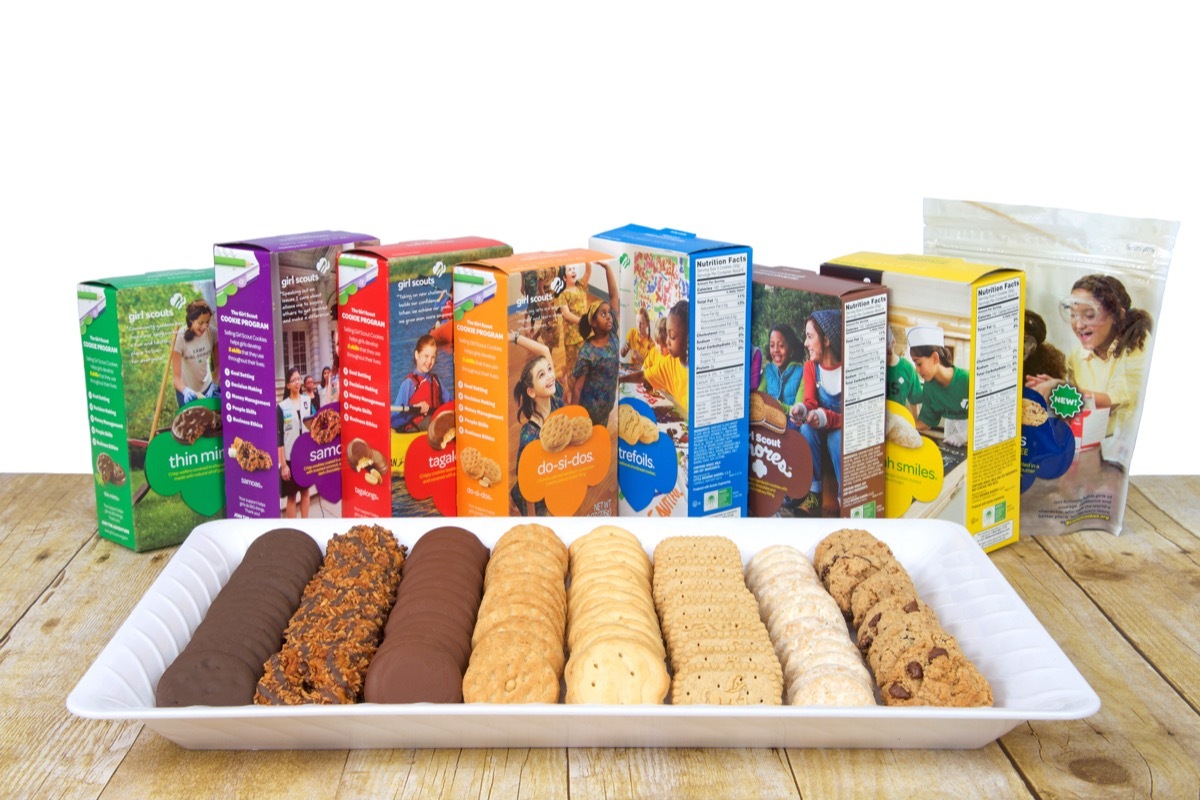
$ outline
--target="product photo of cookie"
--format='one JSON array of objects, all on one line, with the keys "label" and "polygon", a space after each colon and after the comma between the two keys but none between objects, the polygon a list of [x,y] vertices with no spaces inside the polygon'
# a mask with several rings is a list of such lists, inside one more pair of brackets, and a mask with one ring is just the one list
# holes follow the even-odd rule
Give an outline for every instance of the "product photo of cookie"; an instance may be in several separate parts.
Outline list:
[{"label": "product photo of cookie", "polygon": [[571,433],[570,444],[576,446],[584,443],[591,437],[594,427],[589,417],[573,417],[571,420]]},{"label": "product photo of cookie", "polygon": [[309,432],[315,442],[322,445],[328,444],[340,435],[340,414],[332,408],[319,410],[313,419]]},{"label": "product photo of cookie", "polygon": [[122,467],[106,453],[102,453],[97,457],[96,468],[96,472],[102,482],[114,486],[123,486],[126,481],[126,473]]},{"label": "product photo of cookie", "polygon": [[185,408],[178,413],[172,422],[171,429],[173,438],[181,444],[192,445],[203,436],[220,434],[221,430],[221,418],[218,412],[200,405],[193,405]]},{"label": "product photo of cookie", "polygon": [[562,413],[556,413],[550,415],[543,424],[540,433],[540,439],[544,450],[549,453],[557,452],[563,449],[572,441],[572,418]]},{"label": "product photo of cookie", "polygon": [[1035,400],[1027,398],[1023,398],[1022,403],[1022,426],[1038,427],[1046,423],[1049,419],[1049,415],[1047,409]]},{"label": "product photo of cookie", "polygon": [[923,439],[914,426],[902,417],[896,414],[888,413],[886,420],[886,430],[885,437],[887,441],[909,449],[919,449],[923,443]]},{"label": "product photo of cookie", "polygon": [[458,455],[458,462],[467,476],[477,480],[483,475],[484,463],[484,458],[478,449],[474,447],[465,447]]},{"label": "product photo of cookie", "polygon": [[785,433],[787,426],[787,412],[773,400],[758,392],[751,392],[750,397],[750,426],[755,427],[764,427],[776,433]]},{"label": "product photo of cookie", "polygon": [[501,481],[502,473],[499,463],[493,459],[483,456],[481,466],[479,480],[481,486],[487,487],[496,485]]},{"label": "product photo of cookie", "polygon": [[249,442],[235,436],[229,452],[242,469],[247,472],[254,472],[272,469],[273,461],[269,452],[259,449]]}]

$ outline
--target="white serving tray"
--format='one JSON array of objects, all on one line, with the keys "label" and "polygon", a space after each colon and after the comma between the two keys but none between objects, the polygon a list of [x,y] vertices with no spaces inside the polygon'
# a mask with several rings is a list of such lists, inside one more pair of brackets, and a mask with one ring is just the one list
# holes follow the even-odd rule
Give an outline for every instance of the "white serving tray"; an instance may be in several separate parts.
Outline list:
[{"label": "white serving tray", "polygon": [[[996,706],[973,709],[777,707],[434,704],[266,707],[262,706],[155,708],[155,687],[166,666],[176,657],[254,538],[285,523],[279,520],[229,520],[204,523],[192,532],[67,699],[67,708],[79,717],[138,721],[187,749],[497,748],[520,747],[757,747],[978,748],[1028,720],[1069,720],[1087,717],[1100,709],[1099,698],[963,527],[938,520],[854,520],[888,543],[911,574],[920,594],[992,684]],[[819,539],[851,521],[834,519],[796,520],[711,518],[557,518],[545,520],[566,543],[602,524],[618,524],[637,534],[649,554],[660,539],[673,535],[724,535],[738,542],[745,560],[772,543],[792,543],[811,557]],[[294,521],[323,547],[329,537],[359,523],[381,523],[409,547],[426,531],[447,523],[466,527],[490,547],[510,526],[533,520],[506,518],[319,520]]]}]

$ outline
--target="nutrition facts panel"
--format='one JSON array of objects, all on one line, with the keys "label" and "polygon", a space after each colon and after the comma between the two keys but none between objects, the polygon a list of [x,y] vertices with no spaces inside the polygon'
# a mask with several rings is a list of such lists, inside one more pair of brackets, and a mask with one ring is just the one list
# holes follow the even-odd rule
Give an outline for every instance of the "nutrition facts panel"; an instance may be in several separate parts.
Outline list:
[{"label": "nutrition facts panel", "polygon": [[979,287],[976,291],[976,320],[974,370],[974,417],[973,448],[977,451],[1013,438],[1017,432],[1017,401],[1019,392],[1021,319],[1020,314],[1021,282],[1019,277],[1001,282]]},{"label": "nutrition facts panel", "polygon": [[843,429],[843,447],[847,454],[881,444],[884,439],[884,416],[883,409],[886,391],[886,366],[887,294],[878,294],[864,299],[847,302],[845,306],[844,375],[845,399]]},{"label": "nutrition facts panel", "polygon": [[694,347],[691,357],[694,379],[694,425],[701,427],[743,417],[746,394],[745,360],[748,256],[744,252],[695,259],[695,292],[692,324],[695,328]]}]

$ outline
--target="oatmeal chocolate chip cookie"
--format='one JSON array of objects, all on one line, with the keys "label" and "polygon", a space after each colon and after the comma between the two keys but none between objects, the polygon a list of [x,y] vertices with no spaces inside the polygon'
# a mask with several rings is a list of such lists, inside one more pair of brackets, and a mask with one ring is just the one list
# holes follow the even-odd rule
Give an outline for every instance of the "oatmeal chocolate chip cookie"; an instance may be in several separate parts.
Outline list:
[{"label": "oatmeal chocolate chip cookie", "polygon": [[572,436],[572,418],[562,413],[550,414],[541,427],[540,438],[544,450],[548,453],[553,453],[562,450],[570,443]]},{"label": "oatmeal chocolate chip cookie", "polygon": [[216,434],[221,432],[221,419],[219,413],[203,406],[193,405],[184,408],[177,414],[172,422],[171,429],[173,438],[182,445],[192,445],[203,436]]},{"label": "oatmeal chocolate chip cookie", "polygon": [[254,472],[272,469],[273,461],[269,453],[256,447],[251,443],[236,436],[231,447],[235,460],[242,469],[247,472]]},{"label": "oatmeal chocolate chip cookie", "polygon": [[952,640],[947,641],[944,635],[933,634],[921,638],[913,645],[898,655],[891,667],[877,675],[883,701],[887,705],[921,705],[947,707],[973,707],[994,705],[994,698],[989,683]]},{"label": "oatmeal chocolate chip cookie", "polygon": [[484,463],[484,458],[479,450],[474,447],[465,447],[458,455],[458,459],[466,475],[471,478],[478,480],[483,475]]},{"label": "oatmeal chocolate chip cookie", "polygon": [[1034,400],[1027,398],[1023,398],[1022,403],[1022,426],[1036,427],[1045,424],[1048,420],[1049,416],[1046,408]]},{"label": "oatmeal chocolate chip cookie", "polygon": [[122,467],[106,453],[102,453],[97,457],[96,467],[96,471],[103,483],[115,486],[123,486],[126,481],[126,473]]},{"label": "oatmeal chocolate chip cookie", "polygon": [[340,435],[340,414],[332,408],[327,408],[319,411],[313,419],[310,428],[310,434],[315,442],[322,445],[328,444]]}]

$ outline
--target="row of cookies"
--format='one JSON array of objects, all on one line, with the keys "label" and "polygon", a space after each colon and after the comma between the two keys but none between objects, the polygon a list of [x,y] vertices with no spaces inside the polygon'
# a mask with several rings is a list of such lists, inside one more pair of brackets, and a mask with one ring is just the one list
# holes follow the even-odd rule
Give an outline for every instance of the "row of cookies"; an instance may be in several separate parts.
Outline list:
[{"label": "row of cookies", "polygon": [[651,590],[652,565],[636,536],[621,528],[606,524],[575,540],[569,548],[570,564],[567,640],[570,656],[565,670],[567,703],[597,703],[610,704],[663,703],[671,686],[665,662],[666,653]]},{"label": "row of cookies", "polygon": [[354,703],[361,697],[367,672],[383,634],[383,627],[392,608],[407,549],[398,543],[391,531],[377,525],[356,525],[344,534],[336,534],[328,541],[323,562],[306,586],[299,605],[283,633],[283,647],[266,662],[254,698],[255,704],[289,705],[313,703],[330,704]]},{"label": "row of cookies", "polygon": [[567,616],[566,578],[569,558],[567,548],[552,530],[540,524],[519,524],[502,535],[494,546],[483,577],[483,594],[471,639],[470,661],[462,680],[462,698],[465,702],[512,703],[557,703],[565,664],[564,642]]},{"label": "row of cookies", "polygon": [[786,702],[794,705],[874,706],[876,702],[873,682],[849,633],[840,609],[821,583],[812,564],[800,550],[792,546],[780,544],[764,548],[749,560],[745,573],[746,583],[758,602],[760,617],[766,626],[783,670]]},{"label": "row of cookies", "polygon": [[672,704],[779,705],[782,697],[782,669],[759,613],[757,602],[745,584],[741,554],[735,542],[722,536],[676,536],[663,539],[655,548],[653,558],[652,591],[672,671],[671,696]]},{"label": "row of cookies", "polygon": [[993,705],[993,696],[987,680],[963,652],[954,637],[943,629],[932,609],[919,598],[913,580],[888,546],[865,530],[845,529],[825,537],[816,547],[813,562],[818,575],[845,617],[853,622],[857,631],[857,643],[873,673],[883,704],[968,707]]},{"label": "row of cookies", "polygon": [[488,548],[472,533],[459,527],[446,526],[429,531],[416,541],[404,564],[393,607],[387,621],[382,642],[369,667],[362,697],[368,702],[387,703],[435,702],[461,702],[463,678],[471,652],[471,639],[483,591],[484,570],[489,558]]}]

